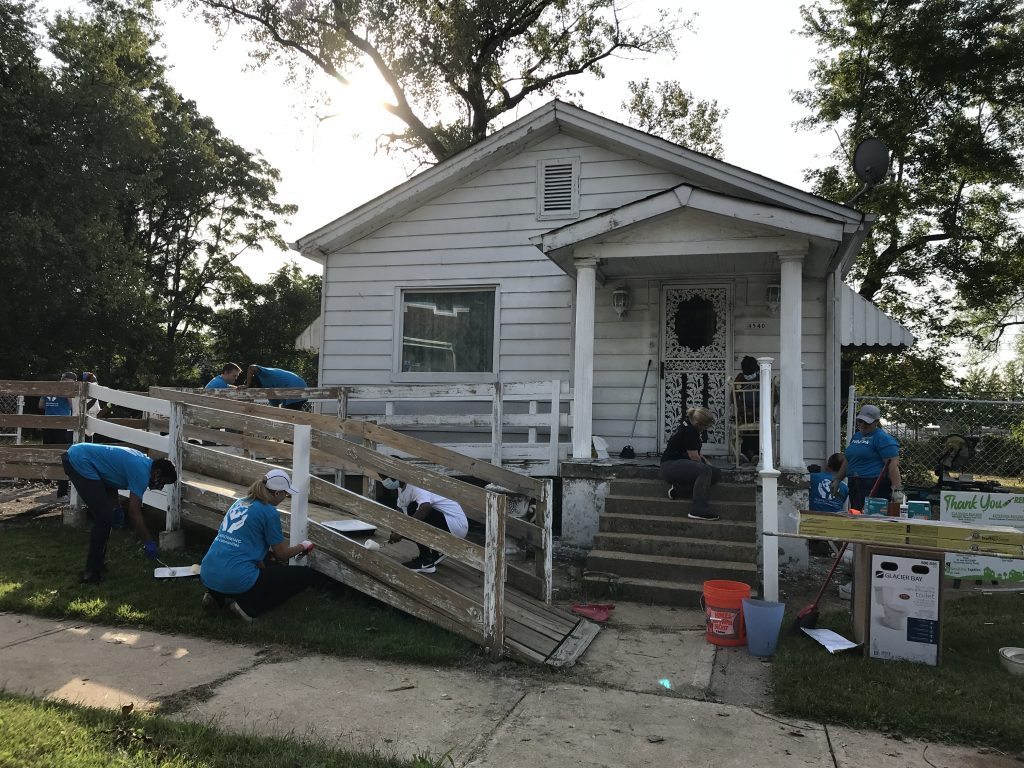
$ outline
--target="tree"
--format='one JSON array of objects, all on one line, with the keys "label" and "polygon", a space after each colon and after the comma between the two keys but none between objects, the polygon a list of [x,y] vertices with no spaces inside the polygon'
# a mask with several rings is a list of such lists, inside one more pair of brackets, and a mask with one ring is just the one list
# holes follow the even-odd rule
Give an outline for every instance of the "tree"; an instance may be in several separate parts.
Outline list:
[{"label": "tree", "polygon": [[655,24],[635,27],[623,19],[618,0],[464,0],[443,3],[426,0],[302,0],[189,0],[219,29],[241,23],[257,46],[253,54],[258,62],[278,61],[288,65],[296,78],[318,69],[345,85],[361,67],[371,67],[381,74],[394,99],[383,107],[405,125],[404,131],[384,137],[388,147],[402,147],[439,162],[486,136],[495,122],[531,97],[561,92],[567,79],[585,72],[601,78],[608,57],[630,53],[649,54],[674,51],[673,32],[682,25],[674,13],[662,12]]},{"label": "tree", "polygon": [[[866,136],[877,136],[892,150],[891,179],[858,200],[858,206],[879,217],[852,273],[860,283],[860,294],[925,330],[934,342],[950,335],[997,336],[1024,300],[1024,231],[1020,217],[1024,198],[1024,8],[1019,0],[834,0],[803,7],[803,34],[818,42],[820,54],[811,73],[813,86],[796,96],[811,112],[804,125],[840,134],[846,151]],[[836,164],[808,175],[818,193],[835,200],[850,200],[860,184],[852,176],[845,150],[836,151]]]},{"label": "tree", "polygon": [[676,81],[660,81],[652,87],[649,78],[639,81],[630,81],[629,86],[631,97],[621,105],[630,115],[629,124],[639,129],[662,137],[692,150],[718,158],[722,158],[721,123],[729,111],[722,109],[715,100],[698,101]]},{"label": "tree", "polygon": [[[0,312],[0,374],[12,378],[48,375],[72,367],[98,371],[105,383],[138,386],[154,382],[173,384],[196,375],[193,361],[205,353],[205,325],[213,309],[243,276],[233,262],[241,252],[269,241],[281,246],[274,219],[295,209],[273,201],[277,172],[257,156],[234,144],[167,83],[163,64],[153,52],[158,35],[148,1],[96,1],[87,16],[63,14],[44,26],[45,38],[32,32],[36,20],[22,3],[0,0],[0,198],[0,267],[9,287]],[[55,63],[45,68],[34,51],[45,46]]]},{"label": "tree", "polygon": [[219,372],[221,364],[229,360],[244,364],[255,363],[284,368],[296,372],[309,383],[316,383],[318,376],[316,352],[295,349],[295,340],[320,314],[321,279],[319,275],[305,275],[293,261],[283,266],[264,283],[255,283],[246,277],[231,296],[231,305],[218,310],[211,320],[211,355],[208,365],[210,372]]}]

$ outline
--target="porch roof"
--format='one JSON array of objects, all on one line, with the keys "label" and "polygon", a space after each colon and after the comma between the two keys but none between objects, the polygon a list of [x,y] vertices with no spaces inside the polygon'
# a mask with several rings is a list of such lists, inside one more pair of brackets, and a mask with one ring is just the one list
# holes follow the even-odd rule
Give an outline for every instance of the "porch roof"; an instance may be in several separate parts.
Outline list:
[{"label": "porch roof", "polygon": [[[833,271],[857,251],[870,226],[869,222],[845,223],[814,213],[796,211],[766,202],[754,201],[684,183],[670,189],[566,225],[531,238],[531,242],[569,275],[575,276],[574,257],[591,256],[601,259],[599,279],[639,274],[627,264],[642,261],[653,274],[670,270],[675,262],[694,256],[761,255],[770,256],[789,251],[806,252],[805,273],[823,275]],[[651,226],[681,212],[703,216],[722,223],[715,228],[716,236],[695,240],[673,240],[659,249],[642,249],[616,241],[632,231]]]},{"label": "porch roof", "polygon": [[843,283],[840,298],[840,329],[842,346],[870,346],[900,348],[910,348],[917,340],[908,329],[885,313],[871,302],[858,294],[849,286]]}]

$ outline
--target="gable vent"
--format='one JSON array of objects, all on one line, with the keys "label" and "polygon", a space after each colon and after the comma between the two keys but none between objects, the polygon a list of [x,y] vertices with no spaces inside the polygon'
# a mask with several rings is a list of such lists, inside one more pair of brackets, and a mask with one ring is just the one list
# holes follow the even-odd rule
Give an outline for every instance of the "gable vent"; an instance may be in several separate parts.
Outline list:
[{"label": "gable vent", "polygon": [[538,218],[577,218],[579,209],[579,158],[566,158],[541,161],[538,165]]}]

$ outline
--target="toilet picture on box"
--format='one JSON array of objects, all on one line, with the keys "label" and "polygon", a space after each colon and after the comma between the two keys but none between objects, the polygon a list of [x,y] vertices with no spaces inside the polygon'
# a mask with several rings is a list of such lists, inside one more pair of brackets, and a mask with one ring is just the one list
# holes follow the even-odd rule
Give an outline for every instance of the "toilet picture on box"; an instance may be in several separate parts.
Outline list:
[{"label": "toilet picture on box", "polygon": [[870,630],[869,653],[872,658],[913,661],[933,665],[938,664],[942,565],[940,560],[924,559],[874,554],[871,561]]}]

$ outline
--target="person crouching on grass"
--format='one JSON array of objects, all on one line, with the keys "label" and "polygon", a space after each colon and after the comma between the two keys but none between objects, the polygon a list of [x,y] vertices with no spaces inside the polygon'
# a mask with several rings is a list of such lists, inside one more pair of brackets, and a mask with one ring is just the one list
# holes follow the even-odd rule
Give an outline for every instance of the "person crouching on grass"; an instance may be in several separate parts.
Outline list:
[{"label": "person crouching on grass", "polygon": [[81,576],[81,583],[98,584],[106,571],[105,556],[111,528],[120,523],[124,515],[118,499],[117,490],[128,490],[127,518],[138,536],[143,540],[145,556],[153,560],[157,558],[158,546],[151,536],[142,515],[142,499],[147,489],[157,490],[177,481],[177,473],[173,463],[166,459],[153,460],[133,448],[87,443],[79,443],[70,447],[61,457],[63,469],[93,517],[88,556],[85,569]]},{"label": "person crouching on grass", "polygon": [[308,554],[315,547],[309,540],[291,547],[284,539],[277,505],[298,491],[291,486],[288,474],[279,468],[268,472],[250,485],[244,496],[234,502],[225,515],[215,538],[201,564],[200,577],[207,590],[202,599],[202,606],[209,610],[226,608],[243,621],[248,622],[274,608],[310,586],[317,577],[312,568],[283,566],[265,562],[269,550],[277,560],[285,563],[292,557]]}]

